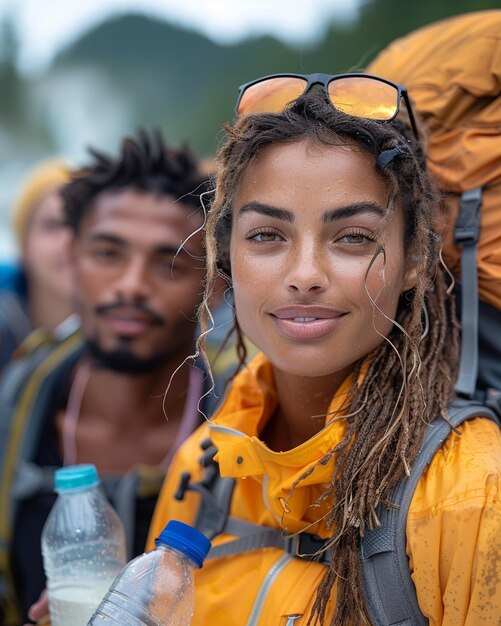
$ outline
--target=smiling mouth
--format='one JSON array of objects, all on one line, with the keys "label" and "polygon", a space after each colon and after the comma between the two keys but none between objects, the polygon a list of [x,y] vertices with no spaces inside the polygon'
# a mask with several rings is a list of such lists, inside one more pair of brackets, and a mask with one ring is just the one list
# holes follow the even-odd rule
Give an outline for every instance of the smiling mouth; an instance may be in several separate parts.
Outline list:
[{"label": "smiling mouth", "polygon": [[319,305],[293,305],[278,308],[270,312],[270,314],[279,319],[292,319],[298,321],[298,322],[311,321],[318,319],[332,319],[344,315],[344,311],[339,311],[330,307]]},{"label": "smiling mouth", "polygon": [[312,340],[321,338],[335,331],[343,319],[348,314],[326,307],[292,307],[279,309],[270,314],[272,320],[279,333],[291,339],[300,340]]}]

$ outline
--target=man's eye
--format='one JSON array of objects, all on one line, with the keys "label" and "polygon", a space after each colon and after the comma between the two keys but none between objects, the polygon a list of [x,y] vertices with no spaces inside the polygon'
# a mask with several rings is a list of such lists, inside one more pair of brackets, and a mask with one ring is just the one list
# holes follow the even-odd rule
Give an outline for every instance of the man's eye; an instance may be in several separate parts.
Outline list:
[{"label": "man's eye", "polygon": [[93,250],[93,257],[103,260],[113,260],[118,258],[119,254],[117,250],[106,248],[98,248]]},{"label": "man's eye", "polygon": [[183,264],[179,262],[174,261],[171,259],[167,259],[158,262],[157,267],[160,273],[164,276],[169,278],[173,278],[178,277],[183,274],[184,270]]}]

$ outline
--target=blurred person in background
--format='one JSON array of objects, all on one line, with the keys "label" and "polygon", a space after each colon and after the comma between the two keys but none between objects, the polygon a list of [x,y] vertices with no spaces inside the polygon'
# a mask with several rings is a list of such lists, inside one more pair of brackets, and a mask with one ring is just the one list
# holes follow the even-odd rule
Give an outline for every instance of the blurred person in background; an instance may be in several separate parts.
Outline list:
[{"label": "blurred person in background", "polygon": [[59,466],[93,462],[99,471],[106,493],[125,524],[129,558],[143,551],[150,520],[163,477],[175,448],[202,422],[198,406],[209,415],[212,383],[203,370],[185,361],[195,351],[196,311],[201,301],[205,263],[201,231],[204,221],[201,197],[208,183],[188,149],[173,150],[165,145],[161,136],[141,132],[137,140],[126,138],[116,159],[91,150],[93,161],[87,168],[77,172],[63,190],[66,219],[73,233],[70,249],[74,268],[75,297],[81,328],[56,345],[43,343],[26,358],[10,363],[0,383],[0,481],[0,566],[7,592],[2,599],[6,624],[21,624],[15,609],[21,609],[23,621],[45,585],[39,538],[54,500],[53,471]]},{"label": "blurred person in background", "polygon": [[70,231],[63,215],[63,202],[59,193],[62,185],[69,181],[70,171],[62,161],[50,160],[40,164],[25,178],[12,212],[12,223],[20,254],[19,266],[3,272],[4,279],[0,288],[0,369],[6,365],[15,349],[35,327],[57,334],[59,325],[73,313],[72,294],[72,275],[69,258]]}]

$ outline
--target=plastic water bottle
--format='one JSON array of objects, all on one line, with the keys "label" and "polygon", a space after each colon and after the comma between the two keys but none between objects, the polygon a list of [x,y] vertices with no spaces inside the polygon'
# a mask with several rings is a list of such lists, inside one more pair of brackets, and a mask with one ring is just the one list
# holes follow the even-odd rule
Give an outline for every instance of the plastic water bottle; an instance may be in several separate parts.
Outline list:
[{"label": "plastic water bottle", "polygon": [[201,567],[211,545],[209,540],[197,530],[181,522],[171,520],[156,540],[156,549],[140,556],[132,561],[122,570],[89,622],[88,626],[189,626],[194,608],[194,572],[197,567]]},{"label": "plastic water bottle", "polygon": [[52,626],[85,626],[126,560],[125,535],[122,522],[103,494],[95,465],[77,465],[63,468],[55,471],[55,487],[58,497],[48,517],[42,533],[42,554],[46,576]]}]

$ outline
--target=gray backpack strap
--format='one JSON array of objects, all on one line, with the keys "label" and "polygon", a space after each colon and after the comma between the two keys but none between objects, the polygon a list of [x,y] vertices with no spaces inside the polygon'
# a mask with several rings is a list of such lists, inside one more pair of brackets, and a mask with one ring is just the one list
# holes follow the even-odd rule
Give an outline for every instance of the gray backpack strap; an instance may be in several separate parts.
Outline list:
[{"label": "gray backpack strap", "polygon": [[[429,623],[420,610],[414,585],[411,578],[406,550],[406,531],[407,513],[416,487],[424,471],[451,432],[451,427],[444,419],[436,418],[426,431],[422,446],[412,468],[411,475],[400,482],[390,496],[389,500],[399,508],[391,508],[380,505],[377,512],[381,526],[365,533],[361,540],[361,561],[367,609],[373,626],[424,626]],[[463,401],[456,401],[451,408],[450,422],[456,427],[465,421],[477,417],[484,417],[500,423],[495,413],[484,405],[477,405]]]},{"label": "gray backpack strap", "polygon": [[22,500],[31,498],[38,494],[49,494],[54,493],[54,475],[57,468],[48,466],[42,467],[28,461],[20,460],[12,485],[12,497],[18,502]]},{"label": "gray backpack strap", "polygon": [[457,393],[468,398],[473,398],[477,384],[479,358],[478,337],[479,304],[478,287],[477,252],[477,244],[480,232],[480,209],[482,202],[482,188],[474,188],[463,193],[460,200],[458,217],[455,225],[454,236],[454,242],[462,247],[461,256],[461,325],[462,329],[460,367],[455,389]]},{"label": "gray backpack strap", "polygon": [[139,476],[136,470],[131,470],[120,476],[101,476],[101,481],[103,489],[108,499],[115,509],[124,526],[127,554],[128,560],[133,557],[134,547],[135,525],[136,518],[135,511],[139,482]]},{"label": "gray backpack strap", "polygon": [[32,329],[31,324],[23,307],[22,302],[16,294],[6,291],[0,289],[0,369],[7,365],[14,351],[29,334]]},{"label": "gray backpack strap", "polygon": [[225,524],[224,532],[235,536],[238,538],[216,546],[211,547],[208,556],[209,559],[229,556],[254,551],[261,548],[266,548],[273,547],[285,549],[285,542],[281,532],[277,529],[273,528],[268,528],[232,517],[228,517]]},{"label": "gray backpack strap", "polygon": [[278,548],[295,557],[325,563],[329,562],[329,553],[323,549],[327,540],[308,533],[302,533],[290,537],[284,536],[283,532],[278,529],[255,524],[232,517],[227,517],[224,532],[236,536],[236,539],[211,547],[208,555],[208,559],[230,556],[267,548]]}]

